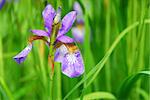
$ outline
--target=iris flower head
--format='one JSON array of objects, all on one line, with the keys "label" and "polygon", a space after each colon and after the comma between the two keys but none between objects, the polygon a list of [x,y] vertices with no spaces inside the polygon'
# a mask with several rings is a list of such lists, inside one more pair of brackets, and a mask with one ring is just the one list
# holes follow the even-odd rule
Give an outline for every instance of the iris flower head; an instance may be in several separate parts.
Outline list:
[{"label": "iris flower head", "polygon": [[73,9],[77,12],[77,15],[76,26],[72,28],[72,33],[74,37],[74,39],[78,42],[83,43],[84,39],[85,30],[84,25],[84,21],[82,8],[78,2],[77,1],[75,2],[74,3]]},{"label": "iris flower head", "polygon": [[[84,65],[81,53],[77,46],[76,46],[74,42],[75,42],[74,39],[73,39],[68,36],[66,36],[66,34],[71,28],[77,16],[77,12],[76,11],[72,11],[65,15],[61,21],[61,8],[59,7],[57,11],[49,4],[48,4],[43,11],[42,14],[44,20],[44,24],[45,30],[34,29],[30,31],[36,36],[34,36],[32,37],[29,42],[29,45],[22,51],[14,57],[13,57],[16,62],[20,64],[20,63],[24,62],[24,61],[31,50],[33,45],[32,41],[33,42],[35,40],[40,40],[38,39],[44,40],[45,43],[50,47],[51,43],[53,45],[53,49],[55,49],[54,60],[56,62],[60,62],[62,66],[61,69],[62,69],[62,73],[72,78],[73,77],[77,77],[84,73]],[[54,43],[51,38],[54,36]],[[48,41],[49,40],[51,41]]]}]

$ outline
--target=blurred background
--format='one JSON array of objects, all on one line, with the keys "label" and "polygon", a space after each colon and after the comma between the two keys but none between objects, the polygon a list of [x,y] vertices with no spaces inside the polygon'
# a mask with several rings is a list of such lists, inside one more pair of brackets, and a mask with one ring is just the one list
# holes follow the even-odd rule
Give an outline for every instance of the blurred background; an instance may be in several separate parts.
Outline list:
[{"label": "blurred background", "polygon": [[[94,99],[113,100],[117,99],[124,100],[148,100],[150,97],[150,71],[150,5],[150,1],[148,0],[0,0],[1,4],[0,5],[0,100],[60,100],[64,98],[68,100],[81,99],[89,100]],[[70,78],[61,73],[61,67],[58,63],[55,67],[55,71],[53,83],[53,98],[51,98],[49,86],[50,88],[50,79],[48,74],[46,70],[48,66],[47,63],[48,49],[42,41],[35,41],[32,51],[28,56],[26,60],[23,64],[18,64],[13,60],[13,56],[20,52],[26,46],[28,42],[28,38],[33,35],[30,31],[32,29],[44,29],[43,24],[42,12],[45,6],[50,3],[56,10],[58,6],[62,6],[62,17],[74,8],[73,7],[75,1],[79,3],[83,11],[84,26],[85,30],[84,40],[82,44],[77,43],[82,53],[84,59],[85,69],[85,74],[77,78]],[[125,34],[115,45],[111,52],[110,51],[110,48],[119,37],[118,37],[121,33]],[[73,37],[71,30],[67,34]],[[108,54],[110,52],[111,53],[107,58],[105,58],[105,54]],[[95,68],[97,70],[92,70]],[[71,93],[68,95],[66,94]]]}]

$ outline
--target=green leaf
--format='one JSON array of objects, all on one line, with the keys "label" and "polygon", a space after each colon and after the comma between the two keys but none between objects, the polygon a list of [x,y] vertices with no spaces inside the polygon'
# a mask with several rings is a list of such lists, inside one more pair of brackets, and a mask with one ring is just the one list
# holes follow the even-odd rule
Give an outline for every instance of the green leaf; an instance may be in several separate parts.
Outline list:
[{"label": "green leaf", "polygon": [[[102,99],[115,100],[116,100],[116,97],[112,94],[108,92],[104,92],[100,91],[102,92],[96,92],[90,93],[84,96],[83,99],[84,100],[89,100]],[[82,100],[80,98],[76,98],[78,99],[74,99],[77,100]]]},{"label": "green leaf", "polygon": [[83,97],[83,100],[89,100],[102,99],[107,99],[116,100],[116,97],[112,94],[108,92],[94,92],[89,94],[88,94]]},{"label": "green leaf", "polygon": [[118,97],[117,95],[118,99],[125,98],[123,99],[127,99],[130,92],[133,87],[133,86],[137,81],[138,80],[143,76],[149,76],[150,78],[150,71],[142,71],[138,73],[137,73],[126,78],[122,83],[118,91]]}]

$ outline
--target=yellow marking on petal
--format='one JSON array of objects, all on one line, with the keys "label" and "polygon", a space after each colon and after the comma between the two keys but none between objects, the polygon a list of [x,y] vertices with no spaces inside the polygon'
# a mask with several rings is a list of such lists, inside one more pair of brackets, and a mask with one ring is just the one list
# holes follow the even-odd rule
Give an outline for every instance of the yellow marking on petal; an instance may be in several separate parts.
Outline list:
[{"label": "yellow marking on petal", "polygon": [[68,43],[70,44],[65,44],[65,45],[69,51],[69,52],[73,53],[77,51],[78,49],[78,47],[73,43]]},{"label": "yellow marking on petal", "polygon": [[84,25],[82,24],[77,24],[77,28],[81,30],[83,29]]}]

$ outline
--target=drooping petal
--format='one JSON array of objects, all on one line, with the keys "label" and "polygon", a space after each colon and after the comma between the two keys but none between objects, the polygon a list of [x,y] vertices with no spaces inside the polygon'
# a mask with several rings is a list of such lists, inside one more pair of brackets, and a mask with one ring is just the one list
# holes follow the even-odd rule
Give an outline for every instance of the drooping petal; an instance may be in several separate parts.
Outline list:
[{"label": "drooping petal", "polygon": [[32,44],[29,44],[26,48],[22,50],[19,54],[14,57],[13,57],[15,61],[19,64],[23,62],[26,58],[28,54],[31,50],[32,48]]},{"label": "drooping petal", "polygon": [[48,32],[41,30],[31,30],[32,33],[38,36],[49,36]]},{"label": "drooping petal", "polygon": [[62,26],[60,30],[59,29],[57,37],[61,36],[62,35],[63,35],[69,31],[73,24],[75,20],[77,15],[76,11],[72,11],[70,12],[66,15],[65,16],[62,20]]},{"label": "drooping petal", "polygon": [[5,0],[0,0],[0,8],[1,10],[4,5],[5,3]]},{"label": "drooping petal", "polygon": [[67,36],[63,35],[59,37],[58,36],[57,40],[64,43],[71,43],[75,41],[71,38]]},{"label": "drooping petal", "polygon": [[80,28],[74,27],[72,29],[72,33],[74,37],[77,42],[81,42],[81,44],[84,40],[84,35],[85,31],[84,33],[84,28]]},{"label": "drooping petal", "polygon": [[84,66],[82,57],[80,51],[78,50],[77,52],[73,53],[67,53],[64,57],[62,63],[62,73],[66,75],[71,78],[80,76],[81,75],[84,73]]},{"label": "drooping petal", "polygon": [[67,48],[63,43],[59,48],[56,49],[54,60],[56,62],[62,62],[65,55],[66,54],[69,52]]},{"label": "drooping petal", "polygon": [[48,4],[42,13],[44,20],[45,28],[48,30],[49,36],[52,30],[52,26],[54,17],[55,17],[56,13],[53,7],[49,4]]}]

